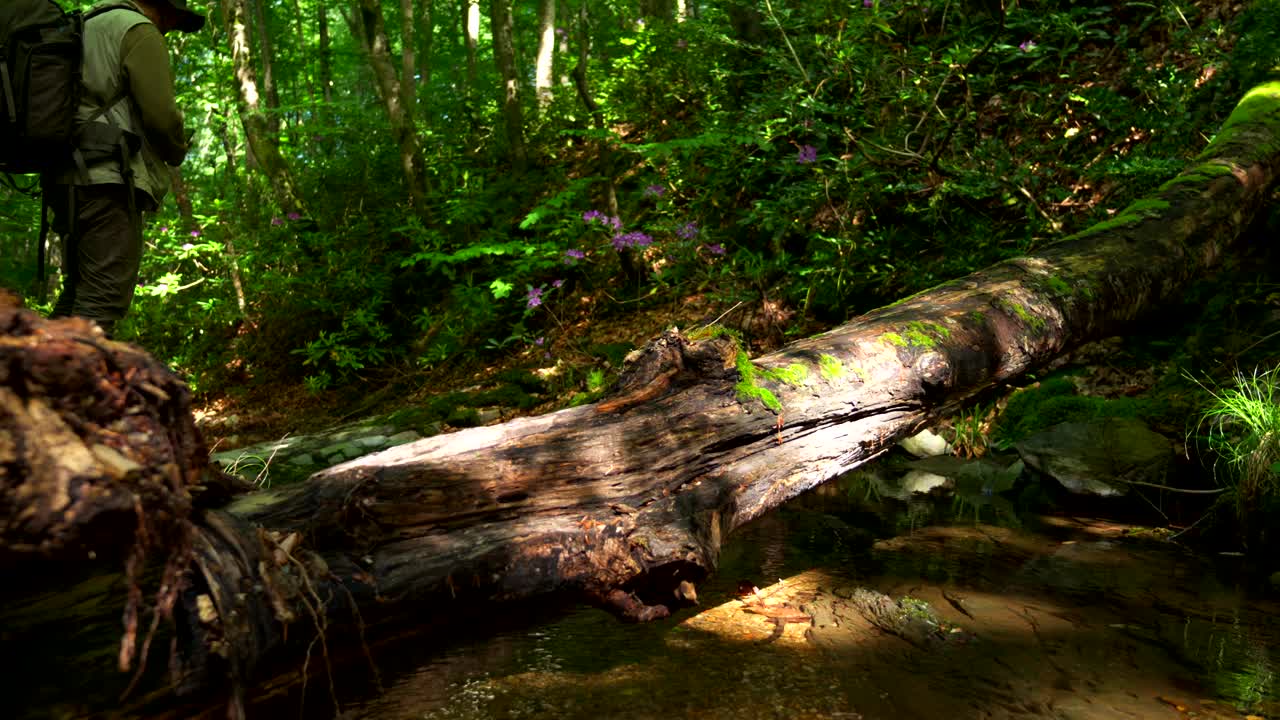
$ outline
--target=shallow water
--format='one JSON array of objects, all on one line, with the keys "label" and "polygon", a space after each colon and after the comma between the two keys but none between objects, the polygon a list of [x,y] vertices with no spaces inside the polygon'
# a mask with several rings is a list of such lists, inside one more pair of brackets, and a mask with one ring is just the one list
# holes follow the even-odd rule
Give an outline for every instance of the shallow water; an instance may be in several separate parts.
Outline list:
[{"label": "shallow water", "polygon": [[[877,540],[863,529],[879,521],[859,513],[842,496],[805,498],[739,531],[726,548],[719,573],[698,588],[701,605],[647,626],[622,624],[602,612],[584,608],[534,624],[443,647],[399,648],[384,668],[384,691],[343,709],[343,720],[526,718],[963,718],[1242,718],[1248,715],[1280,718],[1276,655],[1280,650],[1280,603],[1242,590],[1219,567],[1172,544],[1149,539],[1120,524],[1082,518],[1027,518],[1017,529],[970,523],[913,527]],[[927,602],[937,629],[926,642],[886,632],[847,601],[858,587]],[[781,622],[747,611],[749,604],[812,613],[813,621]],[[745,599],[738,595],[741,584],[760,588]],[[900,516],[886,525],[903,526]]]}]

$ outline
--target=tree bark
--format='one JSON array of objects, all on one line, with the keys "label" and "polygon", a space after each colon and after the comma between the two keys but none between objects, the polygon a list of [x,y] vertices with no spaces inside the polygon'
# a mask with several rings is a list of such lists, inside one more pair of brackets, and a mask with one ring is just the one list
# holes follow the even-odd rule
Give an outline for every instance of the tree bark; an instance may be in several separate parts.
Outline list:
[{"label": "tree bark", "polygon": [[[270,654],[309,647],[318,629],[350,625],[356,607],[362,622],[451,617],[484,601],[513,601],[567,591],[636,621],[664,617],[681,586],[715,570],[722,540],[745,522],[887,450],[894,442],[945,415],[976,393],[1037,368],[1086,341],[1115,333],[1180,296],[1190,282],[1216,264],[1268,200],[1280,174],[1276,138],[1280,81],[1250,91],[1197,163],[1115,218],[1027,256],[955,280],[748,363],[724,335],[667,333],[652,342],[624,375],[625,391],[603,403],[418,441],[322,471],[300,486],[251,496],[221,511],[190,512],[200,455],[190,453],[193,426],[180,401],[182,389],[142,360],[124,360],[117,345],[74,336],[75,319],[49,323],[26,311],[0,311],[0,422],[0,567],[29,561],[83,566],[86,546],[102,556],[129,556],[115,529],[139,518],[162,524],[149,535],[177,534],[169,549],[189,548],[195,562],[175,611],[174,650],[183,689],[252,683]],[[0,625],[24,667],[49,643],[37,616],[50,596],[37,575],[25,574],[23,583],[8,583],[0,607]],[[138,430],[152,459],[123,463],[115,456],[138,451],[113,423],[130,417],[171,422],[170,448],[187,448],[176,463],[145,429]],[[98,627],[120,616],[106,584],[73,592],[76,627]],[[104,672],[102,653],[53,653],[66,683]],[[86,397],[94,398],[88,418],[76,417]]]},{"label": "tree bark", "polygon": [[317,6],[317,50],[319,58],[320,74],[320,82],[322,90],[322,95],[326,107],[331,105],[333,100],[332,93],[333,78],[331,57],[332,53],[328,25],[328,9],[323,3]]},{"label": "tree bark", "polygon": [[260,47],[260,61],[262,69],[262,89],[266,101],[265,122],[274,142],[278,143],[281,123],[281,104],[275,76],[274,48],[270,33],[266,8],[263,0],[250,0]]},{"label": "tree bark", "polygon": [[402,45],[401,50],[400,102],[405,112],[412,119],[416,112],[416,71],[417,67],[415,58],[416,46],[416,32],[414,0],[400,0],[400,13]]},{"label": "tree bark", "polygon": [[538,13],[538,44],[535,69],[535,89],[539,110],[543,112],[552,100],[556,35],[555,29],[556,15],[556,0],[539,0]]},{"label": "tree bark", "polygon": [[527,155],[524,137],[524,127],[523,110],[520,97],[520,83],[514,47],[514,21],[512,13],[511,0],[490,0],[490,15],[495,61],[502,88],[500,103],[504,119],[511,160],[516,171],[521,173],[527,165]]},{"label": "tree bark", "polygon": [[411,203],[419,213],[425,212],[427,188],[424,161],[414,119],[404,96],[405,87],[398,78],[392,57],[380,0],[358,0],[358,13],[350,17],[352,33],[359,39],[369,61],[377,82],[377,86],[393,137],[399,149],[402,169],[408,189]]},{"label": "tree bark", "polygon": [[267,116],[263,111],[256,73],[253,64],[248,35],[247,0],[223,0],[223,11],[238,85],[240,114],[250,151],[271,183],[277,203],[287,212],[305,213],[305,205],[298,191],[287,162],[281,154]]},{"label": "tree bark", "polygon": [[465,45],[467,62],[466,89],[463,95],[468,95],[475,90],[477,82],[477,47],[481,16],[479,0],[462,0],[465,10],[462,23],[463,37]]}]

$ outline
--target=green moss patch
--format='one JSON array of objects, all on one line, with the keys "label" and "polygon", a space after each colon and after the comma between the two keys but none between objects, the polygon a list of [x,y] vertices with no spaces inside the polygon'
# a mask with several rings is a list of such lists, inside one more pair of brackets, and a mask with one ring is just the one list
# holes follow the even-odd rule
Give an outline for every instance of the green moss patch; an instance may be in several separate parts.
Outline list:
[{"label": "green moss patch", "polygon": [[753,364],[745,351],[739,350],[736,356],[736,368],[740,377],[739,381],[735,386],[735,390],[740,401],[747,402],[754,400],[760,402],[768,409],[776,413],[781,413],[783,408],[781,402],[773,392],[758,384],[763,372]]},{"label": "green moss patch", "polygon": [[842,378],[846,372],[842,361],[834,356],[827,354],[821,354],[819,357],[819,371],[820,375],[824,380],[833,381]]},{"label": "green moss patch", "polygon": [[1129,418],[1150,419],[1159,414],[1158,404],[1147,399],[1127,398],[1111,399],[1079,395],[1074,384],[1068,378],[1059,377],[1043,381],[1040,385],[1016,391],[1010,398],[1004,410],[997,419],[992,434],[992,445],[1000,449],[1007,449],[1014,444],[1050,427],[1065,422],[1082,422],[1110,418]]},{"label": "green moss patch", "polygon": [[1001,298],[998,302],[999,306],[1014,314],[1030,328],[1034,330],[1041,330],[1045,328],[1047,323],[1043,318],[1033,314],[1024,306],[1012,300],[1005,298]]}]

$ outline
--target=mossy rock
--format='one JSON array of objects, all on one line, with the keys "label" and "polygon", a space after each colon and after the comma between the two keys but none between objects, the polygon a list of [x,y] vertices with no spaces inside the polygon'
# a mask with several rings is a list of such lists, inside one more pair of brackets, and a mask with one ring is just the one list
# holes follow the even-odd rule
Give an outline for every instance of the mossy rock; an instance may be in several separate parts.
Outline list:
[{"label": "mossy rock", "polygon": [[1007,449],[1015,443],[1058,424],[1068,422],[1082,422],[1110,418],[1149,419],[1159,414],[1158,403],[1139,398],[1121,398],[1111,399],[1077,394],[1075,386],[1067,377],[1055,377],[1044,381],[1038,386],[1019,390],[1011,398],[998,419],[992,435],[993,443],[998,448]]}]

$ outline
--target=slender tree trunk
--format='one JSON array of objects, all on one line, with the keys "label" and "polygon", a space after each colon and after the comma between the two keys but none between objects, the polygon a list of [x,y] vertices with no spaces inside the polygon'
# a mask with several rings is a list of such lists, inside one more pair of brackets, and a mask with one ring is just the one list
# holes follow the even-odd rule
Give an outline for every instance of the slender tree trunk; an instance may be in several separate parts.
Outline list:
[{"label": "slender tree trunk", "polygon": [[319,58],[320,74],[320,83],[325,106],[331,105],[333,101],[332,92],[333,79],[332,66],[332,54],[329,31],[327,7],[322,3],[317,6],[317,24],[318,44],[317,53]]},{"label": "slender tree trunk", "polygon": [[416,115],[416,71],[417,67],[415,59],[416,44],[415,39],[415,13],[414,0],[400,0],[400,12],[402,47],[401,54],[400,101],[405,113],[411,118]]},{"label": "slender tree trunk", "polygon": [[420,213],[425,212],[427,192],[423,160],[414,118],[404,100],[404,84],[397,79],[380,0],[359,0],[358,12],[351,17],[353,35],[359,38],[375,76],[378,89],[393,137],[399,149],[402,169],[408,187],[411,203]]},{"label": "slender tree trunk", "polygon": [[466,48],[467,76],[466,96],[475,90],[477,82],[477,45],[481,19],[480,0],[463,0],[465,7],[463,26],[463,37]]},{"label": "slender tree trunk", "polygon": [[248,13],[247,0],[223,0],[223,9],[236,77],[238,82],[240,116],[252,154],[271,183],[277,204],[287,212],[305,212],[305,206],[297,189],[287,162],[281,154],[267,116],[263,111],[258,83],[254,69],[248,34]]},{"label": "slender tree trunk", "polygon": [[175,201],[183,227],[189,230],[194,228],[194,210],[189,191],[180,167],[170,167],[169,170],[171,178]]},{"label": "slender tree trunk", "polygon": [[557,39],[555,30],[556,14],[556,0],[539,0],[538,13],[538,29],[539,39],[537,51],[535,71],[535,89],[539,110],[544,111],[552,99],[552,91],[555,48]]},{"label": "slender tree trunk", "polygon": [[281,104],[275,76],[274,53],[264,0],[249,0],[259,43],[262,72],[261,83],[266,106],[265,114],[266,126],[274,141],[278,142],[281,123]]},{"label": "slender tree trunk", "polygon": [[520,83],[514,48],[514,21],[512,13],[511,0],[491,0],[490,14],[495,60],[502,88],[500,102],[504,119],[512,163],[517,172],[523,172],[527,162],[527,154],[524,137],[524,122],[520,94]]}]

